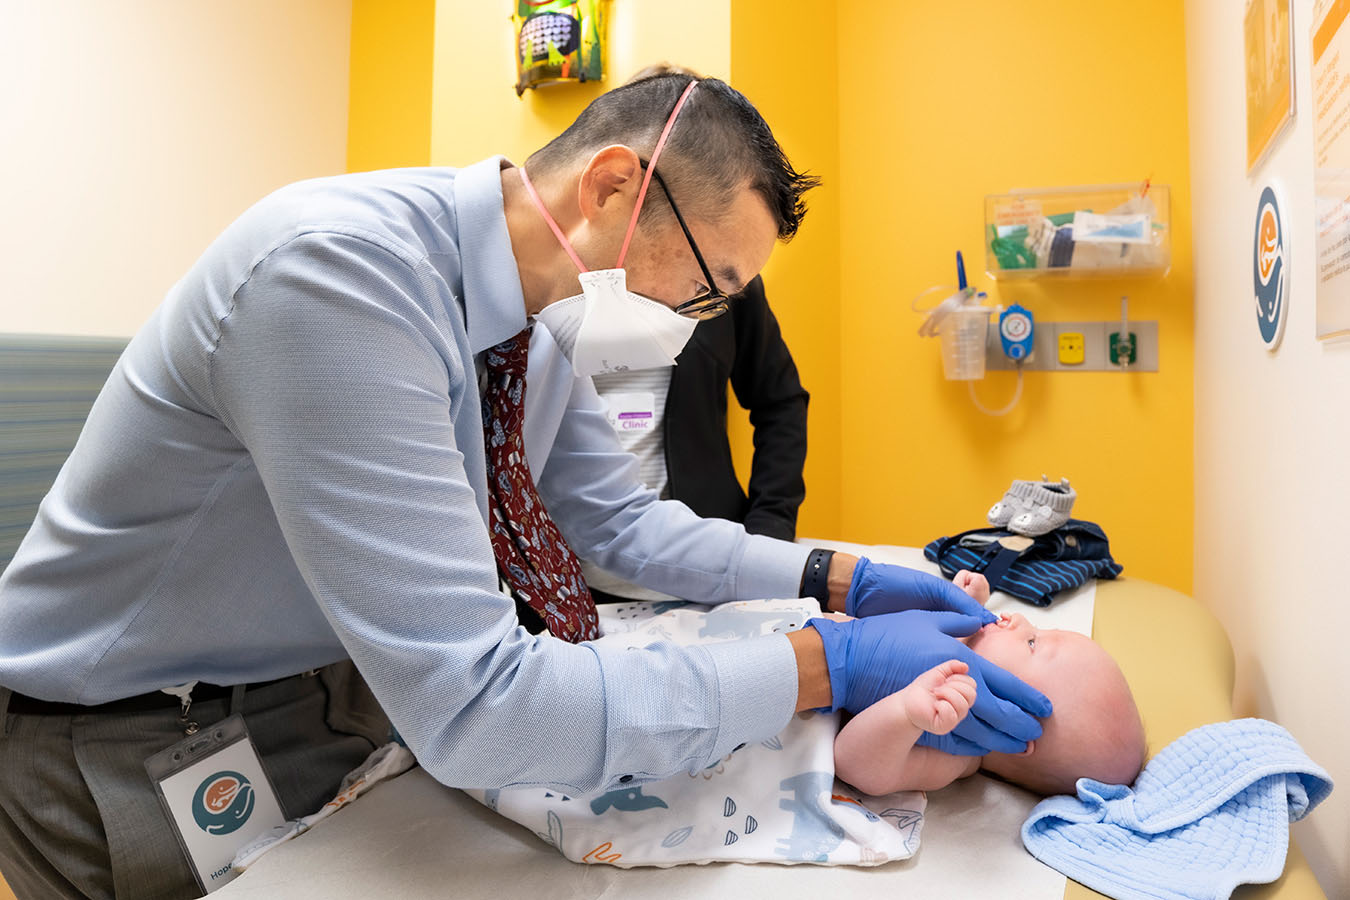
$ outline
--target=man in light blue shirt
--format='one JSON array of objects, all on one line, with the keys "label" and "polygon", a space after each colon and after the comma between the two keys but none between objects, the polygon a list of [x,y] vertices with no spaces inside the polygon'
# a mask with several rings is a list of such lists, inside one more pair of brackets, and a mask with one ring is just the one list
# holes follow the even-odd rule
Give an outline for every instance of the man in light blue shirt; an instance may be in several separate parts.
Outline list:
[{"label": "man in light blue shirt", "polygon": [[[543,784],[581,793],[693,770],[781,729],[796,709],[844,705],[843,695],[886,693],[895,678],[814,630],[707,647],[618,652],[528,634],[501,590],[490,540],[479,383],[483,351],[518,333],[543,306],[578,291],[573,267],[503,158],[459,169],[394,170],[303,182],[269,195],[228,228],[175,287],[126,349],[0,588],[0,698],[9,700],[0,755],[0,865],[9,881],[45,896],[180,896],[190,883],[142,762],[176,740],[183,721],[241,710],[289,816],[308,815],[371,745],[349,743],[326,760],[302,721],[333,722],[336,699],[291,677],[350,658],[422,765],[444,784],[471,787]],[[527,460],[546,507],[577,554],[653,589],[714,603],[737,598],[811,595],[855,614],[957,605],[943,590],[899,580],[854,584],[854,559],[745,533],[736,523],[704,519],[640,486],[633,458],[621,451],[589,379],[579,377],[546,328],[534,327],[529,350],[524,432]],[[722,290],[734,294],[762,267],[776,238],[795,231],[805,187],[744,97],[710,79],[689,100],[660,165]],[[657,133],[686,79],[675,77],[611,91],[529,167],[541,196],[578,252],[597,269],[613,264]],[[656,202],[640,221],[628,261],[628,288],[672,307],[709,288],[668,208]],[[944,633],[908,619],[877,659],[940,661],[955,654]],[[1040,726],[1007,703],[1008,715],[982,746],[1020,747]],[[34,796],[31,783],[68,780],[85,803]],[[191,711],[159,691],[195,680]],[[135,737],[85,734],[93,722],[118,722]],[[1002,692],[1027,710],[1049,712],[1037,695]],[[112,824],[111,804],[132,824]]]}]

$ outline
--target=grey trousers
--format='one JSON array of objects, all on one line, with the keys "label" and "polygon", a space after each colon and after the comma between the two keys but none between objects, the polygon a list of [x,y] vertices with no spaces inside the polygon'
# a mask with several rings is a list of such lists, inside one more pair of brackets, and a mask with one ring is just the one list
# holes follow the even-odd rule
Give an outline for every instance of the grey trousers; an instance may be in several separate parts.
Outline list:
[{"label": "grey trousers", "polygon": [[[124,714],[46,715],[6,715],[0,726],[0,871],[20,900],[56,898],[117,898],[121,900],[165,900],[203,896],[143,765],[148,757],[184,738],[176,708]],[[309,815],[334,795],[343,776],[388,738],[388,722],[349,661],[243,694],[243,718],[288,819]],[[205,727],[228,716],[230,701],[222,699],[193,704],[190,718]]]}]

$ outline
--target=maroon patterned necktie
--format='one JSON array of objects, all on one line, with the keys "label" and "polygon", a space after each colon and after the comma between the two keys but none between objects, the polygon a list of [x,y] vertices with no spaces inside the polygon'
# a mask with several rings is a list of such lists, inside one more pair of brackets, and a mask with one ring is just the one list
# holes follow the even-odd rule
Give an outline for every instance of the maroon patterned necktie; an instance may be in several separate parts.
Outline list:
[{"label": "maroon patterned necktie", "polygon": [[515,336],[489,349],[486,354],[487,384],[482,401],[491,518],[490,529],[491,542],[499,570],[516,594],[538,613],[553,636],[575,643],[599,637],[597,610],[576,557],[549,516],[539,496],[527,464],[523,438],[524,398],[527,355],[531,329],[527,328]]}]

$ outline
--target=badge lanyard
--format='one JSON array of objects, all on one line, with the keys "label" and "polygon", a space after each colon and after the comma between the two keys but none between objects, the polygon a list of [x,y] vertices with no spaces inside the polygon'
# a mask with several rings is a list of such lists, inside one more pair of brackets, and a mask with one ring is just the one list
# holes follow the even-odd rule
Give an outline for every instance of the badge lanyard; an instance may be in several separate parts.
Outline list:
[{"label": "badge lanyard", "polygon": [[286,820],[238,709],[241,691],[237,689],[228,718],[204,728],[187,720],[191,688],[178,694],[183,702],[182,720],[187,738],[147,758],[145,768],[174,827],[175,834],[203,891],[210,893],[239,875],[232,863],[238,849]]}]

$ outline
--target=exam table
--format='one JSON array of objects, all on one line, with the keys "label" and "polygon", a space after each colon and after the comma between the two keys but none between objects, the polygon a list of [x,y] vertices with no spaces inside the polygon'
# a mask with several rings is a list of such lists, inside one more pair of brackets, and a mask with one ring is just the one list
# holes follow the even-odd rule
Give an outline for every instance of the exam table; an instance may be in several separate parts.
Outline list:
[{"label": "exam table", "polygon": [[[964,809],[978,808],[987,791],[993,815],[948,822],[934,814],[926,825],[924,843],[915,859],[873,868],[727,864],[631,869],[573,864],[526,829],[490,811],[460,792],[444,789],[418,767],[364,795],[302,836],[269,852],[214,895],[229,900],[286,896],[296,900],[377,896],[419,897],[627,897],[668,899],[719,896],[772,896],[779,900],[843,895],[888,896],[903,889],[910,864],[956,873],[979,863],[960,855],[959,846],[928,844],[931,829],[993,828],[1017,843],[1021,815],[999,818],[995,791],[1008,788],[978,775],[943,790],[963,793]],[[1224,631],[1214,616],[1185,594],[1151,583],[1125,578],[1097,584],[1093,636],[1117,659],[1136,696],[1152,753],[1196,726],[1232,718],[1233,655]],[[1273,884],[1240,886],[1233,896],[1241,900],[1325,900],[1304,857],[1291,839],[1284,875]],[[1101,895],[1070,880],[1063,891],[1064,900],[1084,900]],[[1014,884],[1004,884],[996,894],[1001,899],[1021,896]],[[954,891],[944,894],[945,900],[971,900]]]},{"label": "exam table", "polygon": [[[963,839],[977,829],[1020,847],[1021,810],[1007,811],[998,791],[1016,790],[978,775],[935,794],[920,853],[913,859],[873,868],[721,864],[628,870],[571,863],[526,829],[490,811],[462,793],[443,788],[418,767],[370,791],[302,836],[270,851],[214,897],[238,898],[475,897],[650,897],[662,900],[729,895],[813,900],[842,893],[904,889],[909,868],[922,866],[956,880],[980,863],[961,851]],[[1093,636],[1117,659],[1134,692],[1153,753],[1195,726],[1232,718],[1233,655],[1218,621],[1192,598],[1156,584],[1125,578],[1097,584]],[[22,403],[27,415],[1,429],[14,452],[0,455],[0,567],[7,563],[74,442],[88,410],[126,340],[61,336],[0,335],[0,406]],[[1301,853],[1291,840],[1283,877],[1270,885],[1238,887],[1238,900],[1326,900]],[[1010,879],[993,892],[943,891],[944,900],[1029,897]],[[1070,881],[1061,891],[1065,900],[1083,900],[1101,895]],[[942,808],[980,811],[980,816],[938,814]],[[1023,852],[1022,865],[1041,866]]]}]

